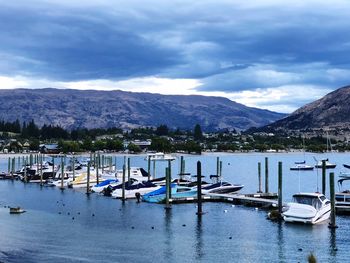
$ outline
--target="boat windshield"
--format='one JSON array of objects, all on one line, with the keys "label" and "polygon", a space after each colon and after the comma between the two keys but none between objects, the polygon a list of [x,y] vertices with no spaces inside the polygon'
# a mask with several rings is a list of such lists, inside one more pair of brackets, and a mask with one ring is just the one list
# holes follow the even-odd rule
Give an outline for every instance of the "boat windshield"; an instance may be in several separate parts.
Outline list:
[{"label": "boat windshield", "polygon": [[294,196],[294,202],[301,204],[309,205],[315,207],[313,208],[319,209],[322,205],[321,201],[316,197],[304,196]]}]

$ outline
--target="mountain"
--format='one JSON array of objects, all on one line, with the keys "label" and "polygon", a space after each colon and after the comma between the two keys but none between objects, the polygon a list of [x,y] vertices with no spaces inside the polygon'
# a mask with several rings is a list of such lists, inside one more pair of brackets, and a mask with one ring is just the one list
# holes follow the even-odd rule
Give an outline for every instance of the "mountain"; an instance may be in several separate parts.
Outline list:
[{"label": "mountain", "polygon": [[200,124],[203,130],[216,130],[228,128],[243,130],[253,126],[258,127],[272,122],[285,116],[284,114],[248,107],[225,98],[190,95],[165,95],[146,93],[138,93],[119,91],[74,90],[69,89],[26,89],[0,90],[0,120],[13,121],[17,119],[28,122],[33,119],[37,125],[49,124],[58,125],[64,128],[70,129],[79,127],[92,128],[120,127],[125,128],[130,128],[142,126],[157,126],[165,123],[168,127],[177,128],[192,129],[196,123]]},{"label": "mountain", "polygon": [[315,101],[300,108],[288,116],[262,128],[272,131],[315,130],[324,129],[335,131],[340,130],[349,129],[350,125],[350,85],[336,90],[328,94],[320,99]]}]

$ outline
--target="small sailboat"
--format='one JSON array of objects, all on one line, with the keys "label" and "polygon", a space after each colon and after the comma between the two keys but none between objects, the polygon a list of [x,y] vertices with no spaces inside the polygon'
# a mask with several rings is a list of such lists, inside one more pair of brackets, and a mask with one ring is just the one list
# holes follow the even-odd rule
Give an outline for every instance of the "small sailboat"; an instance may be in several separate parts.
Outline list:
[{"label": "small sailboat", "polygon": [[298,161],[294,162],[295,165],[291,167],[290,168],[291,171],[306,171],[313,170],[314,168],[313,166],[307,165],[305,159],[306,159],[305,156],[305,145],[304,136],[303,138],[303,150],[304,160],[302,161]]},{"label": "small sailboat", "polygon": [[282,214],[284,221],[288,222],[310,224],[317,224],[329,219],[331,210],[330,202],[323,194],[319,193],[299,193],[293,195],[293,202],[288,203],[288,210],[283,213]]},{"label": "small sailboat", "polygon": [[334,164],[330,162],[329,163],[328,157],[327,159],[323,159],[319,161],[317,161],[317,164],[315,166],[316,168],[321,169],[323,166],[323,161],[325,161],[326,170],[327,169],[334,169],[336,166],[336,164]]}]

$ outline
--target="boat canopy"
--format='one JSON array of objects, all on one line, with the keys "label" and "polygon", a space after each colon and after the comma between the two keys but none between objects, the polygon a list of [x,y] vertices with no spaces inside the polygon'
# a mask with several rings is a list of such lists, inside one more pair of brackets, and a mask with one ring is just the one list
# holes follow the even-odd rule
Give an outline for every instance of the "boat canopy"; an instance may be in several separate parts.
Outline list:
[{"label": "boat canopy", "polygon": [[[319,196],[313,195],[309,195],[295,194],[297,195],[293,195],[293,202],[300,204],[303,204],[312,206],[317,209],[321,208],[322,204],[321,200],[320,200]],[[320,197],[322,197],[321,195]]]}]

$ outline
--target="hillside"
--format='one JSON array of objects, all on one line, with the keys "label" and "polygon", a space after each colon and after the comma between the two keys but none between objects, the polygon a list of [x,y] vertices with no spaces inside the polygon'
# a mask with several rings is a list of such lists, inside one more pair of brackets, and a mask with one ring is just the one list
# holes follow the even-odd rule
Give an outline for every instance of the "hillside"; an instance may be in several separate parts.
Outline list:
[{"label": "hillside", "polygon": [[227,128],[233,128],[243,130],[252,127],[262,126],[284,117],[284,114],[248,107],[225,98],[191,95],[187,96],[177,95],[165,95],[145,93],[136,93],[120,91],[100,91],[88,90],[54,89],[49,88],[45,89],[28,89],[0,90],[0,120],[13,121],[17,119],[28,122],[32,119],[39,125],[48,124],[58,125],[70,129],[80,127],[92,128],[101,127],[114,127],[131,128],[141,126],[157,126],[161,124],[165,124],[172,128],[192,129],[196,123],[200,124],[204,130],[217,130]]}]

